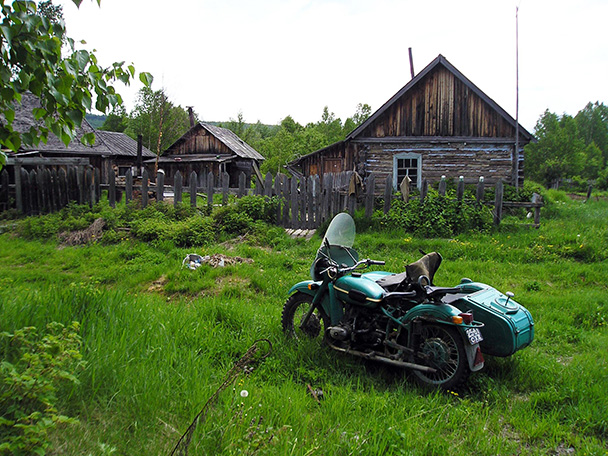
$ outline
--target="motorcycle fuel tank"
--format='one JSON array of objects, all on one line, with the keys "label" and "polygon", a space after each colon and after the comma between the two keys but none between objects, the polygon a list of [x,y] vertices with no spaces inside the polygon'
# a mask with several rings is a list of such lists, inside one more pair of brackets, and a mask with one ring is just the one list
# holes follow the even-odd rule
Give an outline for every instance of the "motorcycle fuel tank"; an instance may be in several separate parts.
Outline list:
[{"label": "motorcycle fuel tank", "polygon": [[335,281],[334,288],[339,299],[350,304],[354,304],[370,308],[375,308],[384,296],[385,290],[375,282],[384,274],[389,274],[391,273],[373,272],[360,274],[355,273],[351,275],[340,277]]},{"label": "motorcycle fuel tank", "polygon": [[448,295],[442,300],[456,307],[463,312],[472,311],[475,319],[485,324],[481,331],[484,339],[480,345],[482,352],[491,355],[504,357],[509,356],[530,344],[534,337],[534,323],[530,312],[511,298],[488,285],[469,281],[465,279],[458,287],[462,289],[463,294],[453,295]]}]

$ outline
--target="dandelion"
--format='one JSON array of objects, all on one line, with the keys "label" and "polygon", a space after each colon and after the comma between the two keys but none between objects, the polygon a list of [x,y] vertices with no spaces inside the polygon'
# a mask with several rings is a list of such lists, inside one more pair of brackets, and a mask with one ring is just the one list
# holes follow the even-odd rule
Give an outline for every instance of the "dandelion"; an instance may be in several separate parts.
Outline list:
[{"label": "dandelion", "polygon": [[244,398],[248,397],[249,394],[247,390],[243,390],[240,392],[240,396]]}]

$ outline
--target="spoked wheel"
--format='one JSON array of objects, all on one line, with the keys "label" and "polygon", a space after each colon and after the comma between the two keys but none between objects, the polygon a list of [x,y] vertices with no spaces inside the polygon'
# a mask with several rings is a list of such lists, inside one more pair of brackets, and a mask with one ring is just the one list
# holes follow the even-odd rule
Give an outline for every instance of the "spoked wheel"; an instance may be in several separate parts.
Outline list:
[{"label": "spoked wheel", "polygon": [[316,308],[305,326],[301,325],[312,304],[312,296],[305,294],[301,292],[297,292],[288,299],[284,305],[282,315],[282,327],[286,335],[298,339],[302,339],[306,338],[311,339],[324,335],[329,323],[328,318]]},{"label": "spoked wheel", "polygon": [[434,374],[415,370],[415,375],[423,384],[437,386],[447,389],[455,388],[465,381],[469,373],[469,369],[463,342],[457,330],[449,326],[437,325],[424,325],[418,340],[417,350],[423,355],[420,362],[437,370]]}]

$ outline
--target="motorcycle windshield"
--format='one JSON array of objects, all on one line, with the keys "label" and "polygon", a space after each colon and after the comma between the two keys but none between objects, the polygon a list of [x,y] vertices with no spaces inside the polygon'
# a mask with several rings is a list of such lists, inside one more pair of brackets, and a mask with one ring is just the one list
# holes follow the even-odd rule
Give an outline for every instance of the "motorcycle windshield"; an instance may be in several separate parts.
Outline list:
[{"label": "motorcycle windshield", "polygon": [[353,246],[356,232],[354,220],[352,218],[348,213],[340,213],[334,217],[329,226],[322,242],[322,247],[328,243],[332,246],[340,246],[350,248]]},{"label": "motorcycle windshield", "polygon": [[350,215],[346,213],[340,213],[334,217],[329,226],[313,263],[311,267],[311,276],[315,281],[321,280],[321,276],[320,272],[327,267],[327,260],[331,260],[340,265],[352,266],[358,261],[358,254],[352,247],[354,243],[356,231],[354,221]]}]

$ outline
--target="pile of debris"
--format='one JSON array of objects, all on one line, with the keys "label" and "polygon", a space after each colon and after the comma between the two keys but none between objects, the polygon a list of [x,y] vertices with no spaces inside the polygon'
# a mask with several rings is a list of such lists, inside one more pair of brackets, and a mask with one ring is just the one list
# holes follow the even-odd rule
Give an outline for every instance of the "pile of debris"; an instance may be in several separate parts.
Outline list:
[{"label": "pile of debris", "polygon": [[221,254],[217,254],[202,256],[195,254],[189,254],[184,259],[182,263],[182,267],[186,266],[192,270],[196,269],[203,264],[208,264],[215,268],[218,267],[226,267],[224,266],[244,263],[249,264],[253,263],[253,259],[237,257],[231,257]]},{"label": "pile of debris", "polygon": [[105,226],[105,222],[102,218],[98,218],[87,228],[83,230],[71,232],[64,232],[59,234],[58,238],[62,246],[70,246],[83,245],[93,241],[99,240],[103,234],[103,229]]}]

